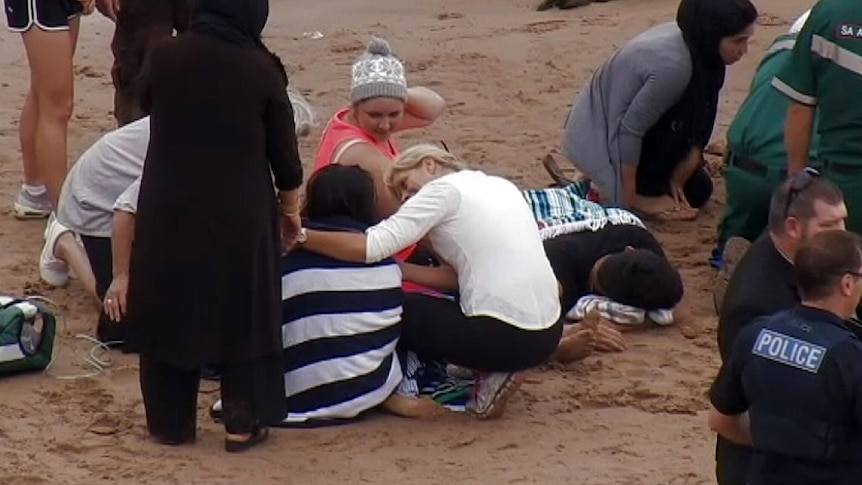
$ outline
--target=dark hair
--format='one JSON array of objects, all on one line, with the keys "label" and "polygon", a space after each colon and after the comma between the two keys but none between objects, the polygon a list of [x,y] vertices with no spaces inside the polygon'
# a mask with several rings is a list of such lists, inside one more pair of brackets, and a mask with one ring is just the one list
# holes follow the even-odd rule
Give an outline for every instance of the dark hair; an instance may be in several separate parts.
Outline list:
[{"label": "dark hair", "polygon": [[695,51],[699,58],[709,64],[717,64],[724,65],[719,52],[719,48],[722,38],[738,34],[756,21],[758,14],[756,7],[750,0],[681,0],[677,13],[677,23],[689,48]]},{"label": "dark hair", "polygon": [[681,157],[693,147],[704,148],[711,137],[718,110],[719,93],[724,83],[726,67],[720,53],[720,44],[724,37],[738,34],[755,22],[758,14],[756,9],[750,0],[681,0],[677,13],[677,24],[681,31],[692,62],[692,75],[687,87],[681,98],[674,107],[681,110],[681,118],[673,121],[682,121],[681,135],[687,138]]},{"label": "dark hair", "polygon": [[793,217],[803,222],[810,220],[816,215],[815,204],[818,200],[829,205],[840,205],[844,200],[841,190],[824,177],[819,176],[813,178],[810,183],[800,190],[791,190],[792,180],[785,181],[774,190],[770,201],[769,220],[769,230],[775,234],[780,235],[784,233],[784,223],[786,218]]},{"label": "dark hair", "polygon": [[862,239],[854,233],[840,230],[828,230],[815,235],[802,244],[796,256],[794,265],[799,292],[803,300],[816,300],[825,298],[832,295],[841,279],[846,275],[851,274],[858,275],[862,261]]},{"label": "dark hair", "polygon": [[679,273],[666,258],[646,249],[629,249],[606,257],[597,270],[595,279],[605,296],[616,302],[649,311],[663,309],[670,309],[676,306],[682,298],[684,291],[683,284]]},{"label": "dark hair", "polygon": [[367,225],[371,225],[377,222],[376,211],[376,196],[374,180],[369,172],[357,166],[348,166],[333,164],[323,168],[312,175],[306,184],[306,195],[303,215],[312,220],[318,220],[334,217],[346,217]]}]

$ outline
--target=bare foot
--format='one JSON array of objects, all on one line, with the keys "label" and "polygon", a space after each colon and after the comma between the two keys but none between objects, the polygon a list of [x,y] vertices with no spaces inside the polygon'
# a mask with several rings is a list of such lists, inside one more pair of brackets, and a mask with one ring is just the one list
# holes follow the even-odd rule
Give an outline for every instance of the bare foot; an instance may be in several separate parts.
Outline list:
[{"label": "bare foot", "polygon": [[580,322],[583,326],[590,329],[593,333],[595,341],[595,350],[606,352],[619,352],[626,349],[621,329],[630,330],[638,327],[627,327],[615,324],[606,319],[596,310],[587,314],[584,319]]},{"label": "bare foot", "polygon": [[591,355],[595,347],[595,333],[592,329],[578,323],[568,324],[555,352],[551,357],[556,361],[562,363],[569,363],[582,360]]},{"label": "bare foot", "polygon": [[392,394],[379,406],[385,411],[395,415],[408,418],[423,419],[429,419],[437,417],[445,413],[446,409],[441,405],[429,398],[424,397],[420,398],[413,398],[396,394]]},{"label": "bare foot", "polygon": [[620,352],[626,350],[625,343],[621,332],[610,326],[602,324],[600,324],[596,331],[596,350],[607,352]]}]

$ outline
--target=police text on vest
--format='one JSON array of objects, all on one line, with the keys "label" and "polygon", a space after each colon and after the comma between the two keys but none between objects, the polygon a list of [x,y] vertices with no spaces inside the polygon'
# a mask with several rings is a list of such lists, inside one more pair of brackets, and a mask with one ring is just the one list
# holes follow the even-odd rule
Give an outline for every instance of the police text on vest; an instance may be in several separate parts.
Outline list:
[{"label": "police text on vest", "polygon": [[756,339],[752,353],[758,356],[813,373],[817,373],[827,350],[821,346],[766,329],[762,329]]}]

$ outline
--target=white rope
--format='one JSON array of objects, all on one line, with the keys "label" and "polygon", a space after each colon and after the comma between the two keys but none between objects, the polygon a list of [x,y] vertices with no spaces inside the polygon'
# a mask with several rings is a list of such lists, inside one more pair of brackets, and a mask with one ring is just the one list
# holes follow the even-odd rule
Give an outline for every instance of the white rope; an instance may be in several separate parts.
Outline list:
[{"label": "white rope", "polygon": [[113,364],[112,359],[103,356],[111,351],[108,346],[116,342],[103,343],[86,334],[77,334],[72,336],[72,340],[83,340],[93,344],[87,355],[81,355],[73,344],[68,346],[73,356],[87,367],[95,369],[81,374],[65,375],[57,375],[49,372],[57,359],[61,346],[61,334],[65,334],[67,330],[65,318],[60,315],[59,306],[56,302],[44,296],[36,295],[25,298],[27,300],[43,302],[53,308],[56,325],[54,346],[51,359],[43,372],[47,375],[59,380],[76,380],[104,375]]}]

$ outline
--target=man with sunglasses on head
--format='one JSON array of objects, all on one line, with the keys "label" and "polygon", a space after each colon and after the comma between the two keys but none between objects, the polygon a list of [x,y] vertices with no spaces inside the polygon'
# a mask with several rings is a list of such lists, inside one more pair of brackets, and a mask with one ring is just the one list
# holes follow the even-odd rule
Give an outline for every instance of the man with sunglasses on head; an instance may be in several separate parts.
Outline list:
[{"label": "man with sunglasses on head", "polygon": [[[812,168],[807,168],[774,190],[770,204],[768,231],[755,242],[742,258],[733,272],[719,307],[718,344],[723,363],[728,362],[732,346],[741,330],[755,319],[794,307],[799,301],[793,262],[801,245],[817,233],[834,229],[843,230],[847,212],[841,191]],[[718,485],[746,485],[752,449],[731,442],[719,436],[716,450],[717,472]]]},{"label": "man with sunglasses on head", "polygon": [[816,234],[801,246],[795,257],[795,274],[802,304],[769,316],[757,319],[740,332],[710,391],[711,408],[708,420],[709,426],[727,440],[752,447],[753,455],[746,483],[750,485],[854,485],[862,483],[862,376],[862,342],[848,323],[862,297],[862,250],[859,235],[842,230],[831,230]]},{"label": "man with sunglasses on head", "polygon": [[[788,175],[792,177],[808,165],[815,165],[844,192],[850,216],[847,222],[847,229],[862,235],[862,105],[857,96],[862,89],[862,64],[859,60],[862,55],[862,9],[858,0],[821,0],[814,6],[797,39],[790,57],[772,81],[772,86],[790,99],[785,130],[785,142],[788,158]],[[817,160],[809,160],[809,150],[815,129],[820,136]]]}]

